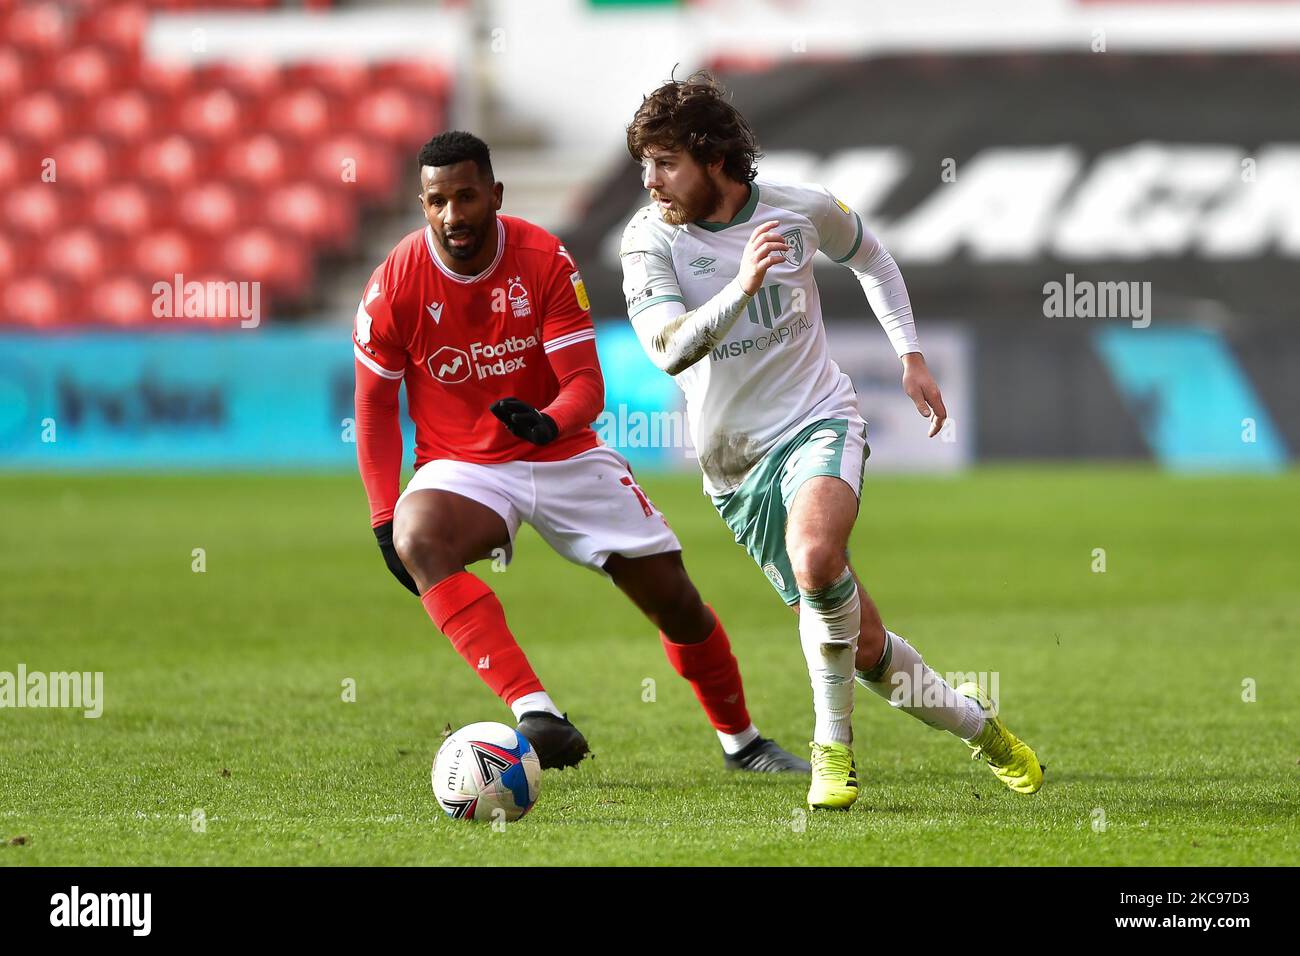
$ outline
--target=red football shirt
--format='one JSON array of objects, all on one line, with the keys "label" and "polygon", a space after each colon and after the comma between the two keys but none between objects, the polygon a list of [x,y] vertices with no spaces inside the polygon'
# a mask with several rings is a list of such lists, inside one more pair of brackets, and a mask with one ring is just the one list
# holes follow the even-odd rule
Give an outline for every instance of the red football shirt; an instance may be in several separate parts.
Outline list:
[{"label": "red football shirt", "polygon": [[556,398],[560,386],[547,356],[595,337],[586,292],[575,263],[556,237],[523,219],[498,214],[498,251],[492,263],[477,276],[459,276],[445,267],[433,247],[436,241],[429,226],[405,237],[371,276],[357,311],[353,340],[356,359],[377,376],[405,382],[410,415],[416,425],[416,465],[443,458],[479,463],[497,463],[515,460],[545,461],[567,459],[600,443],[590,425],[572,430],[542,447],[514,437],[488,409],[499,398],[514,396],[542,410]]}]

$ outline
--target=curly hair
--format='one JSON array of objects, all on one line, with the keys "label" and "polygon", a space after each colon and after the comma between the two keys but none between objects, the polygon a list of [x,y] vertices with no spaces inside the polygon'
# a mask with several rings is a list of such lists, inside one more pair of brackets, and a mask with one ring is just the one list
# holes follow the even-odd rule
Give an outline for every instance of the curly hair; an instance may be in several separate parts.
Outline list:
[{"label": "curly hair", "polygon": [[728,101],[726,91],[708,71],[698,71],[683,80],[670,80],[644,98],[627,129],[627,148],[634,161],[642,163],[646,149],[653,147],[685,151],[700,163],[707,164],[722,158],[724,175],[738,182],[751,182],[757,174],[757,160],[762,154],[754,133],[739,111]]}]

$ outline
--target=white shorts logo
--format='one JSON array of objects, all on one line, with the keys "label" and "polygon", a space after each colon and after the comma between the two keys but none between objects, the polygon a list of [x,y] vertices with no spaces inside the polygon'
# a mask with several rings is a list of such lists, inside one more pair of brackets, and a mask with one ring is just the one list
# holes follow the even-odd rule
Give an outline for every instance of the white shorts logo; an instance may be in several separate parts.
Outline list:
[{"label": "white shorts logo", "polygon": [[784,589],[785,587],[783,576],[777,567],[772,563],[766,563],[762,569],[765,574],[777,588]]}]

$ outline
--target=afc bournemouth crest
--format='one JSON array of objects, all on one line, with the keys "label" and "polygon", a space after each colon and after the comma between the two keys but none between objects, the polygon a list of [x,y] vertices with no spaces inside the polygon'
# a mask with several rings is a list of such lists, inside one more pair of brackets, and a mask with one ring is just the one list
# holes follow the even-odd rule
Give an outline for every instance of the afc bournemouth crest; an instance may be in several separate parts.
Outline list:
[{"label": "afc bournemouth crest", "polygon": [[507,297],[511,305],[513,315],[517,318],[531,315],[531,306],[528,293],[522,284],[520,276],[516,276],[508,280]]},{"label": "afc bournemouth crest", "polygon": [[781,233],[782,238],[786,241],[790,248],[784,255],[787,262],[796,268],[801,264],[804,253],[804,247],[801,230],[796,227]]}]

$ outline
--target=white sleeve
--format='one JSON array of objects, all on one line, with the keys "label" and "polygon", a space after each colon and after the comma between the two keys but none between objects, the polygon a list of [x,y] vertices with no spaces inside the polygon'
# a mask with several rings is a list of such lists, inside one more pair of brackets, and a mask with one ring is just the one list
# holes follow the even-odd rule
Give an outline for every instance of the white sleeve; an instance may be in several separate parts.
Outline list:
[{"label": "white sleeve", "polygon": [[823,189],[825,203],[814,223],[818,227],[821,250],[834,261],[849,268],[858,280],[874,313],[899,357],[920,350],[909,298],[905,283],[895,260],[875,235],[863,226],[860,216]]},{"label": "white sleeve", "polygon": [[643,348],[658,368],[672,375],[677,375],[709,354],[725,336],[751,299],[740,287],[734,278],[717,294],[697,309],[688,312],[680,299],[659,301],[637,311],[630,319]]},{"label": "white sleeve", "polygon": [[647,355],[663,371],[675,376],[706,356],[725,336],[751,299],[733,279],[715,296],[695,310],[687,311],[670,256],[660,240],[637,217],[625,230],[620,254],[624,277],[623,288],[630,320]]}]

